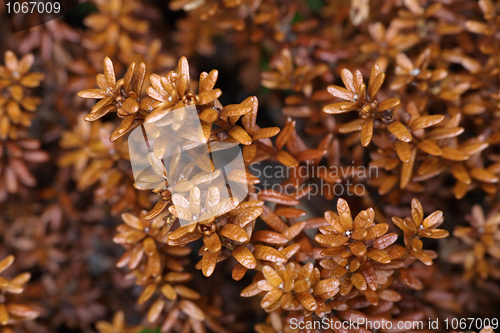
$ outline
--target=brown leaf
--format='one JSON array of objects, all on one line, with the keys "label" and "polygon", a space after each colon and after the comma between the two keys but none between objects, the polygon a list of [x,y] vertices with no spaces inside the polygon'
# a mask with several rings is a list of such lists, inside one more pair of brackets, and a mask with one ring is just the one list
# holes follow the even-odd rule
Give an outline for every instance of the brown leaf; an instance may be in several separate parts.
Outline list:
[{"label": "brown leaf", "polygon": [[300,302],[307,310],[312,311],[316,310],[317,306],[317,303],[312,295],[306,291],[302,291],[304,292],[298,292],[296,296],[297,298]]},{"label": "brown leaf", "polygon": [[288,227],[284,221],[266,206],[263,206],[263,211],[261,215],[262,220],[267,223],[270,227],[279,232],[282,233],[286,231]]},{"label": "brown leaf", "polygon": [[400,104],[400,100],[397,98],[391,98],[389,99],[384,100],[378,105],[377,110],[378,112],[382,112],[384,111],[393,109]]},{"label": "brown leaf", "polygon": [[315,159],[320,158],[325,155],[327,151],[326,150],[314,149],[309,149],[302,151],[296,155],[296,160],[300,162],[302,161],[306,161],[315,160]]},{"label": "brown leaf", "polygon": [[252,107],[248,105],[244,104],[233,104],[225,106],[221,111],[220,114],[221,117],[240,116],[244,115],[252,110]]},{"label": "brown leaf", "polygon": [[7,50],[4,55],[4,59],[5,65],[9,71],[14,72],[18,69],[18,60],[16,56],[13,51],[9,50]]},{"label": "brown leaf", "polygon": [[0,273],[7,269],[7,268],[11,266],[14,261],[14,257],[13,255],[9,255],[6,257],[1,261],[0,262]]},{"label": "brown leaf", "polygon": [[209,90],[213,89],[216,83],[218,76],[218,72],[217,70],[213,70],[205,76],[202,80],[200,78],[200,83],[199,92],[209,91]]},{"label": "brown leaf", "polygon": [[243,158],[245,162],[249,163],[253,161],[255,159],[257,151],[257,145],[253,144],[245,146],[244,146],[242,150]]},{"label": "brown leaf", "polygon": [[227,199],[221,202],[214,206],[212,212],[215,216],[219,216],[224,214],[236,208],[238,204],[237,200],[233,197],[234,198]]},{"label": "brown leaf", "polygon": [[443,147],[442,149],[442,153],[441,157],[445,159],[456,161],[461,161],[466,160],[470,157],[469,156],[463,152],[457,149],[449,147]]},{"label": "brown leaf", "polygon": [[372,80],[372,76],[370,77],[370,81],[368,87],[368,93],[369,95],[373,100],[384,82],[386,77],[385,73],[379,73]]},{"label": "brown leaf", "polygon": [[442,211],[438,211],[440,210],[434,212],[424,219],[422,223],[423,227],[427,229],[427,228],[431,228],[433,226],[437,223],[441,221],[443,215]]},{"label": "brown leaf", "polygon": [[469,20],[465,22],[465,28],[469,31],[473,33],[484,35],[492,35],[493,33],[492,29],[485,23],[477,21],[476,21]]},{"label": "brown leaf", "polygon": [[291,155],[288,152],[281,150],[277,152],[277,153],[275,156],[278,161],[284,165],[290,167],[294,167],[298,166],[299,162]]},{"label": "brown leaf", "polygon": [[332,291],[339,287],[340,283],[337,279],[329,278],[331,279],[324,279],[320,281],[314,286],[313,291],[314,295],[319,295],[327,293]]},{"label": "brown leaf", "polygon": [[477,143],[472,143],[464,145],[461,150],[465,153],[470,156],[477,154],[481,152],[489,146],[489,144],[484,142],[479,142]]},{"label": "brown leaf", "polygon": [[427,138],[427,139],[436,140],[450,138],[458,136],[464,132],[464,128],[460,127],[455,127],[457,128],[438,128],[434,129],[428,133]]},{"label": "brown leaf", "polygon": [[335,213],[331,211],[326,211],[324,214],[324,216],[327,222],[335,229],[337,233],[342,234],[347,230],[345,229],[344,229],[343,225],[341,225],[339,216]]},{"label": "brown leaf", "polygon": [[361,267],[361,272],[363,275],[367,283],[371,290],[376,291],[378,286],[378,281],[376,273],[371,264],[370,261],[366,261]]},{"label": "brown leaf", "polygon": [[148,284],[144,289],[140,296],[139,295],[138,304],[140,305],[144,303],[151,298],[154,293],[156,289],[156,285],[152,284]]},{"label": "brown leaf", "polygon": [[251,297],[256,295],[260,293],[261,291],[262,290],[258,288],[258,284],[259,283],[255,282],[243,289],[240,294],[241,297]]},{"label": "brown leaf", "polygon": [[199,116],[200,120],[204,121],[205,122],[212,123],[216,121],[219,115],[219,113],[215,110],[212,108],[206,107],[200,112]]},{"label": "brown leaf", "polygon": [[290,140],[291,136],[295,129],[295,123],[297,122],[289,120],[283,129],[278,135],[276,138],[276,144],[275,142],[276,149],[281,150],[288,140]]},{"label": "brown leaf", "polygon": [[202,92],[198,95],[198,105],[205,105],[211,103],[222,95],[222,91],[219,89],[215,89],[211,90]]},{"label": "brown leaf", "polygon": [[262,299],[261,302],[261,306],[264,310],[265,309],[270,307],[281,298],[282,294],[282,292],[278,289],[273,289],[267,293],[266,294]]},{"label": "brown leaf", "polygon": [[361,143],[363,147],[367,147],[371,141],[373,134],[373,124],[374,120],[373,118],[369,118],[368,120],[363,121],[362,125],[361,126],[361,134],[360,132],[361,138]]},{"label": "brown leaf", "polygon": [[217,252],[221,250],[221,244],[219,236],[215,233],[212,233],[208,236],[204,236],[203,239],[204,244],[205,244],[210,252],[213,253]]},{"label": "brown leaf", "polygon": [[429,255],[425,252],[421,250],[419,251],[415,251],[414,249],[410,249],[410,254],[420,260],[424,264],[429,266],[433,264],[433,262]]},{"label": "brown leaf", "polygon": [[391,302],[396,302],[400,301],[402,297],[401,296],[399,293],[393,290],[388,289],[384,289],[384,290],[377,291],[377,294],[380,299]]},{"label": "brown leaf", "polygon": [[289,259],[295,255],[300,249],[301,245],[299,244],[294,244],[287,246],[287,247],[280,251],[283,255],[285,255],[287,259]]},{"label": "brown leaf", "polygon": [[144,251],[146,255],[151,256],[156,252],[156,245],[154,240],[150,237],[148,237],[143,241]]},{"label": "brown leaf", "polygon": [[404,232],[407,233],[416,232],[417,230],[414,224],[412,223],[408,223],[408,220],[404,220],[398,217],[392,217],[392,222],[397,226]]},{"label": "brown leaf", "polygon": [[360,240],[355,240],[354,243],[353,241],[349,247],[351,252],[356,256],[364,256],[367,250],[363,242],[359,241]]},{"label": "brown leaf", "polygon": [[205,320],[205,317],[204,313],[196,304],[189,300],[184,299],[179,302],[179,307],[181,310],[183,312],[194,320],[201,321]]},{"label": "brown leaf", "polygon": [[417,153],[417,149],[413,148],[411,151],[411,156],[409,161],[404,163],[403,164],[401,170],[400,187],[401,189],[405,189],[409,182],[411,178],[413,170],[413,167]]},{"label": "brown leaf", "polygon": [[279,133],[280,132],[280,128],[278,127],[270,127],[266,128],[258,129],[253,135],[252,139],[255,141],[264,139],[268,138],[273,137]]},{"label": "brown leaf", "polygon": [[429,154],[434,156],[438,156],[442,155],[442,151],[441,149],[434,141],[430,140],[424,140],[420,142],[417,147],[423,151]]},{"label": "brown leaf", "polygon": [[260,245],[255,245],[255,248],[254,255],[256,259],[269,261],[273,262],[277,262],[286,263],[288,260],[286,256],[279,251],[275,249],[268,246]]},{"label": "brown leaf", "polygon": [[239,142],[245,145],[249,145],[252,143],[252,139],[249,135],[242,127],[238,126],[234,126],[228,131],[229,135]]},{"label": "brown leaf", "polygon": [[283,279],[279,276],[277,272],[269,266],[265,265],[262,268],[262,272],[267,281],[269,281],[274,287],[278,287],[283,283]]},{"label": "brown leaf", "polygon": [[398,239],[398,235],[395,233],[390,233],[385,235],[384,235],[375,239],[374,242],[374,247],[381,250],[386,248],[392,244]]},{"label": "brown leaf", "polygon": [[178,295],[185,298],[193,300],[196,300],[201,298],[201,295],[197,292],[192,289],[185,286],[181,284],[177,284],[179,285],[174,286],[175,291],[177,294]]},{"label": "brown leaf", "polygon": [[315,239],[318,243],[323,244],[328,244],[332,247],[335,247],[343,245],[349,238],[343,235],[323,235],[319,234],[315,236]]},{"label": "brown leaf", "polygon": [[357,272],[351,276],[351,281],[355,287],[359,290],[366,290],[367,286],[367,283],[364,277],[361,273]]},{"label": "brown leaf", "polygon": [[286,237],[290,240],[294,239],[304,228],[306,224],[305,222],[298,222],[300,223],[296,223],[289,227],[283,234]]},{"label": "brown leaf", "polygon": [[372,226],[367,229],[367,233],[364,239],[365,241],[377,238],[383,235],[387,232],[389,228],[388,224],[384,223],[379,223],[377,224]]},{"label": "brown leaf", "polygon": [[136,113],[139,109],[139,104],[135,100],[131,98],[127,98],[123,103],[121,107],[124,110],[129,114]]},{"label": "brown leaf", "polygon": [[236,241],[241,242],[246,242],[250,239],[249,238],[246,232],[240,227],[234,224],[229,223],[224,225],[222,229],[219,231],[219,235],[223,236]]},{"label": "brown leaf", "polygon": [[[367,121],[362,118],[358,118],[354,120],[344,124],[340,126],[339,131],[339,133],[349,133],[361,130],[363,126]],[[373,131],[373,126],[372,129]],[[369,129],[368,127],[367,130]]]},{"label": "brown leaf", "polygon": [[341,78],[343,82],[345,87],[350,91],[355,92],[354,81],[354,77],[352,73],[352,72],[345,68],[341,70]]},{"label": "brown leaf", "polygon": [[253,96],[251,96],[244,100],[241,104],[246,104],[251,106],[252,107],[252,111],[246,114],[242,117],[242,123],[246,131],[251,135],[254,133],[256,126],[256,122],[258,107],[258,101],[257,97]]},{"label": "brown leaf", "polygon": [[264,208],[256,206],[258,207],[249,207],[244,210],[236,216],[233,222],[234,224],[239,226],[243,228],[244,227],[250,222],[254,220],[258,217],[263,213],[263,209]]},{"label": "brown leaf", "polygon": [[232,256],[243,266],[248,269],[255,269],[256,265],[256,261],[253,254],[252,254],[248,248],[244,246],[241,246],[232,251]]},{"label": "brown leaf", "polygon": [[388,127],[388,129],[395,137],[404,142],[409,142],[412,140],[412,136],[406,127],[401,123],[397,121],[393,121]]},{"label": "brown leaf", "polygon": [[280,207],[275,209],[275,213],[279,216],[282,217],[291,218],[295,218],[300,217],[306,215],[305,211],[301,209],[290,207]]},{"label": "brown leaf", "polygon": [[121,216],[122,220],[128,225],[133,228],[137,230],[143,230],[143,226],[139,218],[129,213],[123,213]]},{"label": "brown leaf", "polygon": [[368,257],[369,257],[374,260],[381,263],[386,264],[391,262],[391,260],[388,254],[381,250],[379,250],[375,248],[370,248],[367,253]]},{"label": "brown leaf", "polygon": [[91,122],[101,118],[102,117],[109,113],[109,112],[116,111],[116,107],[113,105],[109,105],[99,109],[95,112],[93,112],[84,116],[84,120]]},{"label": "brown leaf", "polygon": [[418,231],[418,234],[422,237],[438,239],[445,238],[449,236],[449,232],[445,230],[439,229],[422,229]]},{"label": "brown leaf", "polygon": [[159,317],[165,305],[165,301],[162,299],[157,299],[151,306],[148,312],[147,317],[148,322],[151,323],[155,322]]},{"label": "brown leaf", "polygon": [[411,126],[412,131],[414,131],[432,126],[438,124],[444,120],[444,116],[442,115],[428,115],[430,116],[426,116],[420,117],[411,122]]},{"label": "brown leaf", "polygon": [[14,100],[10,100],[5,107],[8,115],[10,118],[12,123],[17,124],[19,124],[22,116],[21,111],[19,104],[15,101]]},{"label": "brown leaf", "polygon": [[248,269],[239,263],[237,263],[233,269],[232,272],[232,278],[236,281],[238,281],[242,279],[248,270]]},{"label": "brown leaf", "polygon": [[7,311],[5,304],[0,304],[0,324],[4,325],[8,325],[7,324],[9,320],[9,315]]},{"label": "brown leaf", "polygon": [[406,142],[400,141],[396,141],[395,144],[396,151],[401,161],[406,163],[410,161],[411,155],[411,151],[410,146],[411,145]]},{"label": "brown leaf", "polygon": [[327,90],[330,94],[334,96],[345,100],[352,101],[354,100],[354,93],[342,87],[336,86],[337,85],[332,85],[327,88]]},{"label": "brown leaf", "polygon": [[115,86],[116,82],[115,74],[112,61],[108,56],[104,60],[104,66],[103,64],[104,70],[104,75],[108,86],[113,88]]},{"label": "brown leaf", "polygon": [[325,106],[322,111],[329,114],[339,114],[349,112],[355,110],[359,104],[358,102],[337,102]]},{"label": "brown leaf", "polygon": [[166,332],[168,332],[174,325],[176,323],[180,313],[180,311],[177,307],[173,307],[169,312],[161,326],[161,331]]},{"label": "brown leaf", "polygon": [[41,81],[45,79],[45,75],[41,73],[29,73],[21,78],[20,83],[22,85],[29,88],[34,88],[39,86]]},{"label": "brown leaf", "polygon": [[161,289],[162,294],[168,299],[170,300],[174,300],[177,298],[177,294],[174,289],[171,285],[167,283],[162,286]]},{"label": "brown leaf", "polygon": [[107,92],[101,89],[86,89],[88,90],[84,90],[77,93],[78,96],[82,98],[85,98],[90,99],[88,98],[100,99],[108,97]]},{"label": "brown leaf", "polygon": [[473,178],[482,182],[489,183],[497,183],[498,181],[498,177],[490,172],[483,168],[475,168],[470,171],[470,174]]},{"label": "brown leaf", "polygon": [[157,216],[167,207],[170,202],[167,200],[160,199],[155,206],[145,217],[146,220],[150,220]]},{"label": "brown leaf", "polygon": [[284,245],[284,244],[288,243],[289,239],[286,237],[276,232],[271,231],[267,230],[259,230],[253,233],[252,239],[262,242],[272,244]]},{"label": "brown leaf", "polygon": [[[339,220],[340,224],[344,230],[352,230],[353,226],[353,222],[351,212],[348,204],[344,199],[340,198],[339,198],[337,202],[337,211],[339,216]],[[326,217],[328,221],[328,219],[325,214],[325,219]]]}]

